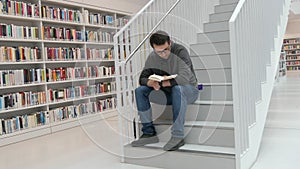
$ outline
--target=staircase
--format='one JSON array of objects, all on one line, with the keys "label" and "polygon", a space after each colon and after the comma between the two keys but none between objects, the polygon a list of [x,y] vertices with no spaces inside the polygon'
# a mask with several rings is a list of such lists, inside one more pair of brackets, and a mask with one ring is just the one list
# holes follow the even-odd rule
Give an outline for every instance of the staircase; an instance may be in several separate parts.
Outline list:
[{"label": "staircase", "polygon": [[[170,105],[163,111],[164,106],[153,105],[153,116],[157,117],[154,122],[159,138],[160,142],[156,144],[147,145],[143,147],[134,148],[129,145],[125,147],[125,162],[127,163],[170,169],[180,169],[184,168],[195,169],[203,168],[216,169],[235,169],[234,133],[233,116],[232,89],[229,33],[228,22],[237,4],[237,0],[221,0],[219,5],[215,6],[215,12],[209,16],[209,22],[204,24],[204,33],[198,34],[197,43],[190,46],[192,60],[198,81],[203,85],[203,90],[200,91],[200,97],[194,104],[189,106],[186,115],[185,131],[186,133],[185,140],[186,144],[177,151],[173,152],[166,152],[162,150],[163,145],[169,140],[172,121],[172,112]],[[194,163],[197,161],[196,165],[189,165]]]},{"label": "staircase", "polygon": [[[153,19],[148,22],[140,18],[132,18],[138,22],[127,24],[134,26],[121,30],[121,34],[115,36],[115,53],[122,59],[116,60],[117,84],[123,84],[118,89],[118,111],[120,115],[120,124],[123,135],[122,142],[124,146],[122,159],[125,163],[169,169],[180,169],[184,168],[193,169],[248,169],[253,163],[257,155],[264,124],[264,120],[256,119],[254,113],[266,112],[273,86],[269,85],[261,86],[262,83],[269,84],[273,76],[272,68],[278,67],[270,62],[270,68],[266,68],[267,61],[257,62],[264,68],[260,71],[271,76],[267,79],[260,79],[263,75],[256,79],[251,79],[259,88],[249,96],[250,100],[240,100],[239,97],[248,96],[244,93],[236,90],[243,83],[248,83],[248,80],[240,81],[236,71],[236,60],[231,61],[237,57],[243,57],[236,48],[241,48],[236,44],[242,39],[235,39],[235,45],[230,40],[240,34],[231,30],[229,19],[235,14],[237,17],[237,8],[241,10],[242,6],[247,9],[253,9],[252,3],[246,0],[217,0],[218,3],[212,5],[213,12],[206,12],[210,13],[204,23],[199,23],[198,27],[202,27],[203,30],[195,30],[198,34],[182,30],[172,36],[176,24],[176,20],[169,19],[175,22],[173,27],[156,27],[152,25]],[[171,37],[179,39],[188,38],[181,41],[191,43],[185,46],[189,47],[191,57],[199,84],[200,92],[199,99],[193,104],[188,106],[185,125],[185,145],[176,151],[168,152],[161,150],[171,136],[170,131],[172,123],[172,113],[171,106],[165,106],[153,104],[153,116],[156,129],[160,142],[156,144],[149,144],[143,147],[131,147],[130,143],[134,138],[135,130],[139,135],[140,127],[137,121],[137,112],[133,113],[135,109],[133,90],[138,86],[137,82],[138,74],[151,48],[147,42],[148,35],[132,35],[133,32],[150,32],[156,29],[161,29],[171,33]],[[283,26],[280,30],[269,33],[270,41],[264,60],[270,60],[270,53],[277,54],[274,50],[274,36],[283,35],[286,23],[277,23],[276,17],[270,24]],[[287,17],[288,0],[278,0],[277,11],[283,12],[280,17],[280,22],[285,20],[281,18]],[[147,9],[158,9],[165,1],[157,1],[156,6],[150,3],[143,9],[144,13],[138,15],[145,15],[147,19]],[[258,98],[262,99],[260,102],[264,109],[257,110]],[[261,1],[254,0],[264,6],[272,0]],[[162,12],[151,12],[154,13],[165,13],[169,15],[168,7]],[[192,5],[183,7],[192,11],[194,13]],[[243,108],[254,108],[249,112]],[[245,17],[242,11],[239,17]],[[266,99],[260,95],[268,95]],[[283,3],[284,9],[279,10]],[[146,40],[136,45],[142,39]],[[183,11],[181,15],[187,15]],[[151,31],[148,27],[154,27]],[[127,42],[132,46],[126,46]],[[128,58],[124,58],[128,54],[130,54]],[[251,131],[251,125],[255,132]],[[266,88],[267,94],[263,93]],[[280,42],[281,37],[277,37]],[[139,53],[134,58],[135,53]],[[201,2],[194,0],[195,3]],[[141,26],[146,23],[145,27]],[[136,124],[135,128],[132,123]]]}]

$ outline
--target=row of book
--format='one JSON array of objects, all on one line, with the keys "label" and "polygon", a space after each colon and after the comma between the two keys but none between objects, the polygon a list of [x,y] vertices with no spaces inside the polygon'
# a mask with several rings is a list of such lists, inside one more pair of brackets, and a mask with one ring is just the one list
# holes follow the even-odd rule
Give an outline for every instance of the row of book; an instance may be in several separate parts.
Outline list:
[{"label": "row of book", "polygon": [[45,125],[56,122],[59,122],[64,120],[73,119],[85,115],[99,113],[111,109],[115,109],[115,98],[109,98],[105,99],[99,100],[95,102],[85,103],[57,108],[47,111],[43,111],[30,114],[27,114],[6,119],[0,119],[0,135],[10,134],[11,133]]},{"label": "row of book", "polygon": [[101,77],[107,76],[111,76],[115,74],[115,67],[113,66],[109,67],[103,66],[91,66],[89,67],[88,68],[88,78]]},{"label": "row of book", "polygon": [[286,64],[287,66],[300,65],[300,61],[287,61]]},{"label": "row of book", "polygon": [[287,56],[286,59],[289,60],[300,60],[300,55],[296,56]]},{"label": "row of book", "polygon": [[298,50],[287,50],[286,53],[288,55],[300,54],[300,49]]},{"label": "row of book", "polygon": [[300,66],[290,66],[286,68],[288,69],[286,70],[291,71],[296,70],[300,70]]},{"label": "row of book", "polygon": [[64,8],[53,7],[47,6],[42,6],[41,9],[42,18],[50,19],[55,20],[66,21],[71,22],[75,22],[79,23],[83,22],[83,18],[82,14],[79,10],[75,10]]},{"label": "row of book", "polygon": [[95,42],[108,43],[112,43],[113,41],[113,37],[115,32],[108,32],[99,30],[97,31],[85,31],[85,38],[86,36],[85,40],[88,42]]},{"label": "row of book", "polygon": [[5,14],[18,16],[31,17],[39,17],[39,6],[36,4],[35,4],[24,2],[9,0],[1,0],[0,2],[0,6],[2,9],[0,8],[0,12],[4,13]]},{"label": "row of book", "polygon": [[283,49],[286,50],[300,49],[300,45],[286,45],[286,47],[285,45]]},{"label": "row of book", "polygon": [[24,39],[37,39],[39,38],[39,34],[38,27],[23,26],[19,26],[12,24],[0,23],[0,38],[7,38]]},{"label": "row of book", "polygon": [[46,92],[44,91],[38,92],[29,91],[25,92],[20,92],[2,95],[0,95],[0,111],[3,110],[5,110],[13,108],[19,108],[37,105],[46,103]]},{"label": "row of book", "polygon": [[86,56],[88,60],[110,60],[114,59],[113,52],[114,52],[113,49],[109,48],[110,49],[99,49],[91,48],[87,48],[86,51]]},{"label": "row of book", "polygon": [[58,61],[67,60],[80,60],[84,59],[84,49],[82,48],[78,48],[60,47],[56,48],[52,47],[45,47],[45,58],[47,58],[49,60],[54,60]]},{"label": "row of book", "polygon": [[[40,49],[37,47],[26,47],[20,46],[16,47],[6,46],[0,46],[0,62],[15,62],[36,61],[41,61]],[[77,60],[84,60],[85,58],[84,53],[84,49],[82,48],[59,47],[58,48],[52,47],[51,47],[45,47],[45,58],[52,61],[56,61]],[[86,59],[91,60],[110,60],[114,59],[113,55],[113,51],[111,48],[105,49],[104,49],[87,48],[86,53]]]},{"label": "row of book", "polygon": [[49,111],[50,117],[49,121],[52,123],[53,122],[58,122],[70,119],[73,119],[81,116],[98,113],[108,110],[115,109],[116,105],[115,104],[115,98],[106,98],[108,99],[100,100],[99,100],[95,102],[85,103],[77,105],[68,106],[54,109]]},{"label": "row of book", "polygon": [[77,86],[71,86],[66,88],[56,89],[48,89],[48,96],[49,102],[58,102],[63,100],[67,100],[84,97],[93,96],[97,94],[105,93],[114,91],[116,90],[116,86],[115,82],[101,82],[103,83],[99,83],[87,86],[83,85]]},{"label": "row of book", "polygon": [[283,40],[283,44],[291,44],[300,43],[300,38],[296,38],[294,39],[285,39]]},{"label": "row of book", "polygon": [[13,62],[32,61],[37,61],[41,60],[41,58],[40,51],[38,47],[26,47],[20,46],[16,47],[4,46],[0,46],[0,62]]},{"label": "row of book", "polygon": [[81,30],[77,30],[72,28],[58,27],[47,26],[43,26],[42,29],[42,39],[49,40],[59,40],[76,41],[83,41],[84,36],[84,32]]},{"label": "row of book", "polygon": [[4,119],[0,119],[1,124],[0,125],[0,135],[3,135],[12,133],[26,129],[33,128],[39,126],[46,125],[44,124],[49,124],[50,120],[49,117],[50,117],[48,112],[37,112],[37,113],[13,117],[14,118]]},{"label": "row of book", "polygon": [[91,66],[89,67],[73,67],[63,68],[63,67],[51,69],[52,68],[45,68],[47,69],[41,68],[20,69],[18,70],[0,70],[0,86],[9,86],[29,84],[33,83],[50,82],[58,81],[71,80],[87,78],[104,77],[111,76],[115,74],[115,67],[113,66],[109,67],[103,66]]},{"label": "row of book", "polygon": [[103,25],[114,26],[114,17],[111,15],[106,15],[98,13],[91,13],[87,10],[84,10],[84,14],[85,20],[87,24],[98,25]]},{"label": "row of book", "polygon": [[45,82],[45,69],[41,68],[36,68],[38,69],[32,68],[30,69],[11,70],[0,70],[0,86],[8,86],[21,85],[33,83],[38,83]]},{"label": "row of book", "polygon": [[126,25],[129,21],[129,19],[125,17],[123,18],[117,18],[116,23],[116,25],[114,26],[118,27],[122,27]]}]

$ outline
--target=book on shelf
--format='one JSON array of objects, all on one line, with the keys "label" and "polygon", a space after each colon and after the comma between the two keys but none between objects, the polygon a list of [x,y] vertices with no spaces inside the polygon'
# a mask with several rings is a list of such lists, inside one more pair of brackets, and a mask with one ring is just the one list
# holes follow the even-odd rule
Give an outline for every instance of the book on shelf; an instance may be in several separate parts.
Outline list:
[{"label": "book on shelf", "polygon": [[83,21],[83,17],[82,13],[78,10],[69,9],[65,8],[53,7],[43,5],[41,8],[42,18],[44,18],[54,20],[66,21],[71,22],[82,23]]},{"label": "book on shelf", "polygon": [[177,77],[177,74],[166,76],[162,76],[154,74],[152,75],[151,75],[147,78],[150,80],[152,80],[160,82],[166,80],[168,80],[173,79]]},{"label": "book on shelf", "polygon": [[36,4],[29,3],[17,1],[9,0],[1,0],[0,3],[0,13],[12,15],[18,16],[31,17],[39,17],[39,6]]}]

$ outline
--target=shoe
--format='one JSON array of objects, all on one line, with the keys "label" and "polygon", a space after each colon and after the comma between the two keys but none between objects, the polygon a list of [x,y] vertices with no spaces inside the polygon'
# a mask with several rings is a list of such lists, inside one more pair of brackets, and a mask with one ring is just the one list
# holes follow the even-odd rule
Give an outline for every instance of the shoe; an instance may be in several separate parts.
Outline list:
[{"label": "shoe", "polygon": [[139,147],[143,146],[147,144],[158,143],[159,141],[158,136],[157,138],[156,134],[152,135],[147,134],[143,134],[138,140],[134,141],[131,143],[132,147]]},{"label": "shoe", "polygon": [[171,138],[163,148],[163,150],[168,151],[173,151],[177,150],[182,146],[185,144],[184,139],[182,138],[171,137]]}]

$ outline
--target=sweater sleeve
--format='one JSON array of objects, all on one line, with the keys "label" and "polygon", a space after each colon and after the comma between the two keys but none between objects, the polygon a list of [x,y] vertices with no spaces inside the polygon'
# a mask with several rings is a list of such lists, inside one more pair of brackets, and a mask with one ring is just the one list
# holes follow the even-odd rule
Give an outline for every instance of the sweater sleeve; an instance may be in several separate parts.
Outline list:
[{"label": "sweater sleeve", "polygon": [[150,64],[151,60],[150,62],[150,57],[148,57],[145,63],[145,65],[140,75],[139,80],[139,84],[145,86],[147,86],[148,81],[148,77],[153,74],[153,70],[150,68]]},{"label": "sweater sleeve", "polygon": [[194,75],[191,69],[192,64],[188,51],[184,48],[180,50],[177,55],[179,57],[177,57],[178,75],[176,78],[170,81],[171,85],[171,86],[178,85],[185,85],[190,83],[190,79],[193,78]]}]

